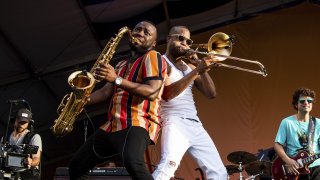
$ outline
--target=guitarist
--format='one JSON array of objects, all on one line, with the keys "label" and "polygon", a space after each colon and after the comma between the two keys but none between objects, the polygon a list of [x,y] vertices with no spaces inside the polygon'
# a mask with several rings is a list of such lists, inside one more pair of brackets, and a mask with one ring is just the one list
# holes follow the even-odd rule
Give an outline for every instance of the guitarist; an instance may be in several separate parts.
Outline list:
[{"label": "guitarist", "polygon": [[[316,94],[314,91],[307,88],[300,88],[294,92],[292,99],[292,104],[297,113],[286,118],[282,120],[277,134],[275,140],[274,148],[278,156],[283,162],[284,167],[286,167],[287,173],[289,179],[294,179],[298,178],[299,180],[306,179],[311,180],[320,179],[320,158],[314,161],[308,165],[310,169],[310,173],[307,171],[302,171],[302,169],[307,170],[302,166],[294,158],[301,150],[305,151],[310,154],[316,154],[320,153],[319,143],[320,141],[320,122],[318,118],[313,118],[309,115],[315,102]],[[279,179],[275,175],[274,167],[276,162],[276,160],[273,165],[273,175],[275,179]],[[282,167],[278,167],[282,169]]]}]

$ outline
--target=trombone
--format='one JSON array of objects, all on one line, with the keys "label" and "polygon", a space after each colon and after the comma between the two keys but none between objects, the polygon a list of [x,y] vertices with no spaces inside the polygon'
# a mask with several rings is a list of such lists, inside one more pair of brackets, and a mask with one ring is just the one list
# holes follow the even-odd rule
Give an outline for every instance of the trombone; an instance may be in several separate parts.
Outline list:
[{"label": "trombone", "polygon": [[[236,57],[228,56],[230,55],[232,51],[232,47],[234,39],[234,36],[231,36],[231,37],[226,34],[222,32],[218,32],[218,33],[213,34],[210,38],[207,44],[196,44],[191,46],[196,48],[194,49],[191,48],[186,51],[189,53],[195,53],[208,56],[213,55],[217,57],[217,61],[214,63],[217,63],[219,67],[220,66],[229,68],[248,72],[261,75],[265,78],[267,76],[267,72],[265,66],[264,68],[263,64],[258,61],[250,60]],[[226,59],[230,59],[254,64],[258,65],[260,69],[258,70],[254,70],[240,67],[221,63],[219,62],[226,60]],[[198,51],[199,48],[207,49],[209,51],[207,52]]]}]

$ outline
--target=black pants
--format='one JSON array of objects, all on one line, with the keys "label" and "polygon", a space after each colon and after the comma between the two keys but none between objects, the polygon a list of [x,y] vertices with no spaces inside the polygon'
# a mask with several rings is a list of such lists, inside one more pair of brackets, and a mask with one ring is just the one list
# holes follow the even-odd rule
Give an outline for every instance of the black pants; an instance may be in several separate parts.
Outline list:
[{"label": "black pants", "polygon": [[72,159],[69,165],[69,172],[70,180],[74,180],[87,179],[85,175],[91,169],[95,166],[109,160],[116,155],[120,155],[122,159],[124,165],[133,180],[151,180],[153,179],[151,175],[147,170],[144,160],[144,153],[147,147],[150,143],[150,139],[148,133],[144,128],[140,127],[133,127],[128,128],[124,130],[113,132],[106,132],[100,129],[88,139],[76,153]]}]

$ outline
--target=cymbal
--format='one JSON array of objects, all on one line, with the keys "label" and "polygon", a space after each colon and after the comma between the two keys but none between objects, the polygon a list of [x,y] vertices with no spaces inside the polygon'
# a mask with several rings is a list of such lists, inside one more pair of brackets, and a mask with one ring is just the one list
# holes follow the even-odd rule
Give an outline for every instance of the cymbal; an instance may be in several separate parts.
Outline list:
[{"label": "cymbal", "polygon": [[235,173],[241,172],[238,167],[239,166],[233,165],[227,165],[225,166],[227,170],[227,172],[230,176],[231,175]]},{"label": "cymbal", "polygon": [[245,166],[245,170],[248,174],[253,175],[255,175],[261,173],[266,175],[270,175],[271,177],[271,169],[272,163],[270,161],[266,161],[263,160],[259,161],[255,161],[250,163]]},{"label": "cymbal", "polygon": [[242,151],[238,151],[230,153],[227,157],[228,161],[229,161],[236,164],[247,164],[249,163],[257,160],[257,157],[255,155],[248,152]]}]

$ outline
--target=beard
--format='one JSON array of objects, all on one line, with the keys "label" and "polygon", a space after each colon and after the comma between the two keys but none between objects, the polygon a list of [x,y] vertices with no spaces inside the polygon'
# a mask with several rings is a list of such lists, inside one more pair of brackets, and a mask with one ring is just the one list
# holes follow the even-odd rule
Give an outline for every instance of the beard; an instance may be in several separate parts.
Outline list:
[{"label": "beard", "polygon": [[25,131],[26,128],[24,128],[18,125],[15,125],[14,128],[16,132],[21,133],[24,131]]},{"label": "beard", "polygon": [[170,52],[173,56],[175,58],[182,57],[180,56],[185,56],[187,55],[187,51],[183,48],[178,46],[172,46],[174,47],[170,47]]},{"label": "beard", "polygon": [[143,44],[136,44],[133,42],[129,41],[129,45],[131,50],[138,53],[139,54],[143,54],[147,52],[153,48],[149,45]]}]

